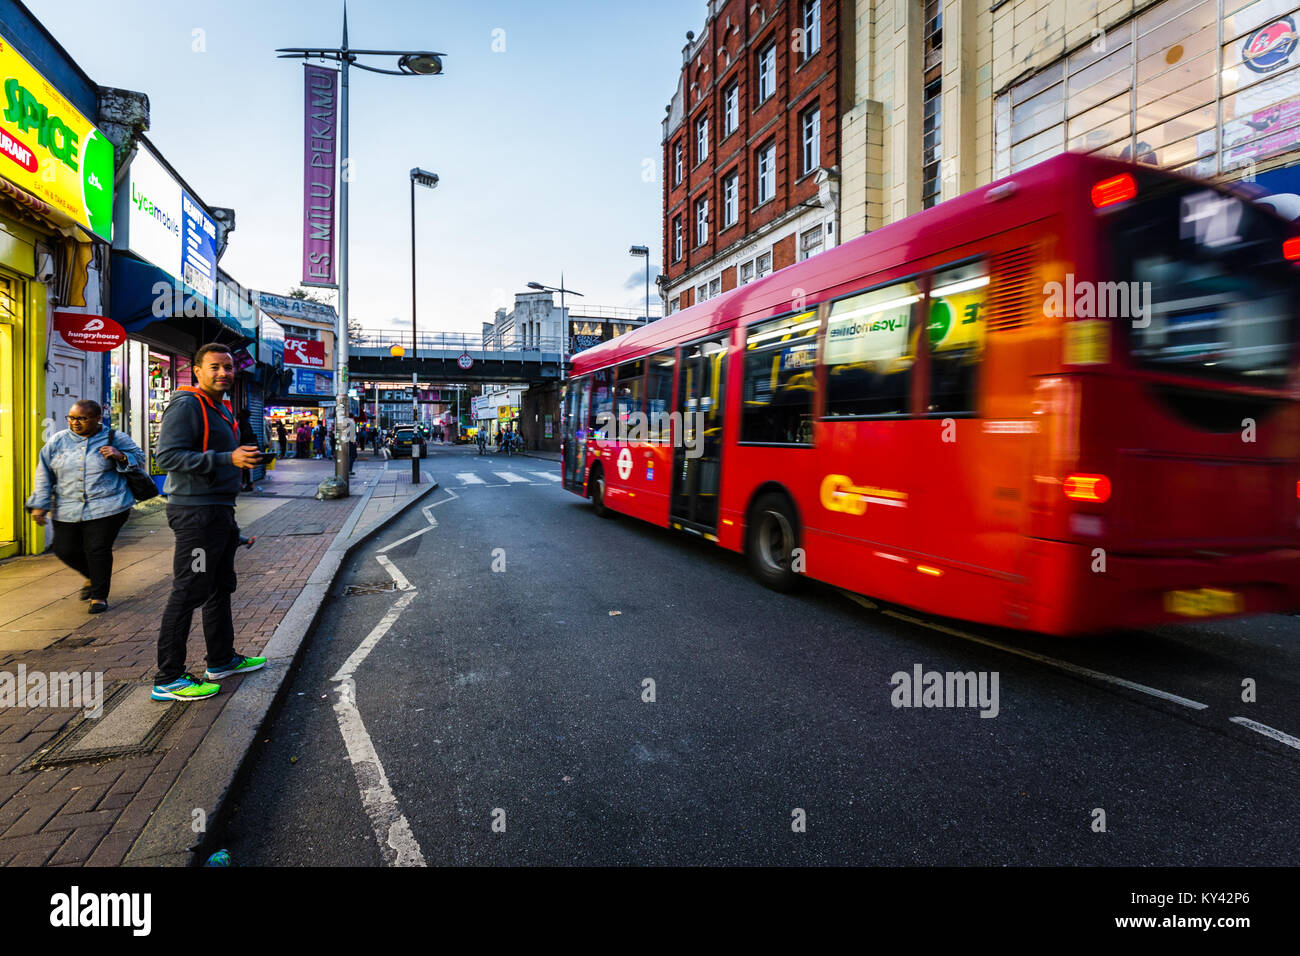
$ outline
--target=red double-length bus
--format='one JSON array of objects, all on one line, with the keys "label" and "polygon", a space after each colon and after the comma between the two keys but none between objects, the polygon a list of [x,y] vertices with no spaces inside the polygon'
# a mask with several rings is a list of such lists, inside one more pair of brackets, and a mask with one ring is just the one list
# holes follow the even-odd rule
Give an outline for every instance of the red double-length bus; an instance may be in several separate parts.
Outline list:
[{"label": "red double-length bus", "polygon": [[564,399],[563,484],[605,514],[617,512],[701,536],[747,556],[756,576],[774,589],[790,589],[802,576],[938,615],[1059,635],[1300,608],[1300,240],[1294,225],[1231,191],[1158,169],[1067,153],[575,355]]}]

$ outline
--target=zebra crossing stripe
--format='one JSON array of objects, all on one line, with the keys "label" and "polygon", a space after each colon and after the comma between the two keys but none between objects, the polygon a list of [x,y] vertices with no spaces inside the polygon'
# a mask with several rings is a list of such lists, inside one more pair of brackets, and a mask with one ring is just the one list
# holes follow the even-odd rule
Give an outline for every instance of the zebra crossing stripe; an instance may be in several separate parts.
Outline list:
[{"label": "zebra crossing stripe", "polygon": [[561,481],[560,476],[551,472],[538,472],[534,471],[529,473],[535,476],[554,482]]},{"label": "zebra crossing stripe", "polygon": [[482,484],[486,483],[482,479],[475,474],[471,473],[457,473],[456,477],[465,485]]},{"label": "zebra crossing stripe", "polygon": [[508,483],[527,483],[527,479],[521,477],[511,472],[495,472],[493,473]]}]

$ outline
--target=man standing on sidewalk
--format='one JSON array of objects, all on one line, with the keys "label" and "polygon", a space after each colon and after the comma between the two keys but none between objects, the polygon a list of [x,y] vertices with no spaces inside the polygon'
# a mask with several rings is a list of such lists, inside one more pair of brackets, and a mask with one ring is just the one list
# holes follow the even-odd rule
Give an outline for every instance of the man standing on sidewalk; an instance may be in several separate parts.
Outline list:
[{"label": "man standing on sidewalk", "polygon": [[[237,584],[233,563],[240,536],[234,513],[242,469],[257,465],[261,456],[256,445],[239,445],[236,417],[223,395],[234,385],[234,359],[226,346],[210,344],[202,346],[194,356],[193,373],[199,386],[178,388],[164,413],[154,460],[166,472],[167,518],[175,538],[172,591],[163,614],[158,644],[158,665],[152,697],[158,700],[191,700],[213,696],[221,687],[210,681],[263,668],[266,658],[242,656],[235,651],[231,598]],[[194,610],[201,606],[208,667],[202,682],[185,671],[188,638]]]}]

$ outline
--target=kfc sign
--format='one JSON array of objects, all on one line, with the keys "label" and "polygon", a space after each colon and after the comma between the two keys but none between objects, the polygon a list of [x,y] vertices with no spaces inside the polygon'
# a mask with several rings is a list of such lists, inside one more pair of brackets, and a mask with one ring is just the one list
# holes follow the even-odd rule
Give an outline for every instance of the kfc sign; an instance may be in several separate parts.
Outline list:
[{"label": "kfc sign", "polygon": [[322,369],[326,368],[324,345],[322,341],[299,339],[286,336],[284,340],[286,365]]},{"label": "kfc sign", "polygon": [[113,349],[126,340],[126,331],[120,324],[103,316],[81,313],[59,312],[54,312],[55,326],[67,344],[84,351],[93,352],[105,352]]}]

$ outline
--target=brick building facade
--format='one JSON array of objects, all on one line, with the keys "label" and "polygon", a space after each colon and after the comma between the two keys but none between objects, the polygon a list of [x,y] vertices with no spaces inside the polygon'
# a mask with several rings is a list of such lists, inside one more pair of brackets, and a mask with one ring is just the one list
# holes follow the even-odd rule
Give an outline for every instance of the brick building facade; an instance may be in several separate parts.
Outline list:
[{"label": "brick building facade", "polygon": [[698,37],[688,32],[678,86],[664,118],[664,275],[660,287],[668,312],[682,309],[838,244],[839,175],[840,3],[835,0],[709,0],[706,23]]}]

